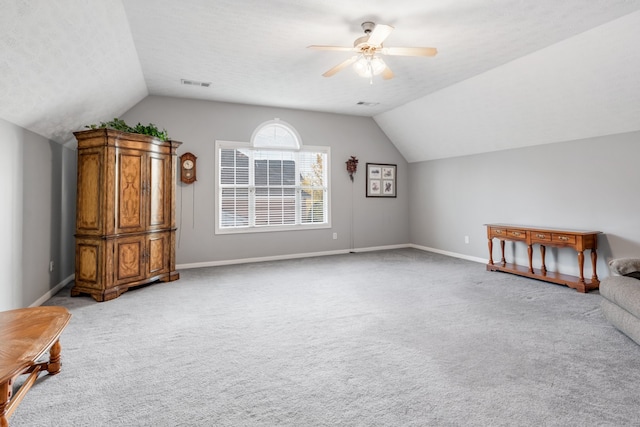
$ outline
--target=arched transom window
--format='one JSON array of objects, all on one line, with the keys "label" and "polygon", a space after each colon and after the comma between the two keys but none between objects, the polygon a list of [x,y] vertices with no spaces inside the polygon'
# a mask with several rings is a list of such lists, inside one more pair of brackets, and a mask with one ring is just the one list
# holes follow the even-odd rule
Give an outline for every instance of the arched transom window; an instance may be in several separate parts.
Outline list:
[{"label": "arched transom window", "polygon": [[254,147],[280,148],[284,149],[299,150],[302,146],[300,138],[296,130],[291,125],[276,118],[276,119],[268,121],[258,126],[252,135],[251,142]]}]

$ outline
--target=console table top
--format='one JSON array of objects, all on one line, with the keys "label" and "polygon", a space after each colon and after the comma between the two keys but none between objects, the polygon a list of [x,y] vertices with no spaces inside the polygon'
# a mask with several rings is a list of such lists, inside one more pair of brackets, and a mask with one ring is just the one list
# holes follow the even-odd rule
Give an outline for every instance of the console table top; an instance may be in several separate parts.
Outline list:
[{"label": "console table top", "polygon": [[594,231],[580,230],[560,228],[550,227],[541,227],[524,225],[518,224],[496,223],[488,223],[483,225],[488,227],[492,227],[513,228],[523,230],[530,230],[553,233],[554,232],[560,232],[573,234],[580,235],[586,235],[601,234],[601,231]]},{"label": "console table top", "polygon": [[0,385],[34,364],[58,339],[60,335],[69,322],[71,315],[66,308],[57,306],[41,306],[0,312],[0,341],[2,345],[0,349]]}]

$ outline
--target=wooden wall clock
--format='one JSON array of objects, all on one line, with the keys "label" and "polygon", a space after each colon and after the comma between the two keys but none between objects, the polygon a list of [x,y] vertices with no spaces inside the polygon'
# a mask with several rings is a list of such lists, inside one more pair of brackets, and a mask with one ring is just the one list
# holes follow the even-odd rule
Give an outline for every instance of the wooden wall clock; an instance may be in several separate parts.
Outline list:
[{"label": "wooden wall clock", "polygon": [[184,153],[180,158],[180,179],[183,183],[190,184],[197,180],[196,175],[196,161],[197,157],[191,153]]}]

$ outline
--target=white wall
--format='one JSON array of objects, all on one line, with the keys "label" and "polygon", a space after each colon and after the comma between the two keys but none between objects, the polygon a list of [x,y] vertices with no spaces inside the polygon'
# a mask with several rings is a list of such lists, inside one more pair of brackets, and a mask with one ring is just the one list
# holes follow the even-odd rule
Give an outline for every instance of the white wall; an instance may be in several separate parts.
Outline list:
[{"label": "white wall", "polygon": [[[197,182],[192,185],[177,184],[177,264],[211,263],[246,259],[337,251],[348,251],[352,244],[355,249],[407,244],[409,240],[407,163],[371,118],[195,100],[149,96],[121,117],[129,124],[152,122],[160,128],[166,128],[172,138],[183,142],[177,153],[191,152],[197,156]],[[214,207],[214,146],[216,140],[248,141],[257,125],[277,117],[291,125],[299,132],[304,145],[331,146],[331,209],[332,229],[224,235],[214,235],[215,216]],[[365,198],[365,166],[366,162],[398,164],[398,197],[394,199]],[[347,175],[345,162],[353,155],[359,159],[359,168],[353,185]],[[337,240],[331,239],[334,232],[339,234]]]},{"label": "white wall", "polygon": [[[419,245],[488,260],[488,250],[485,223],[508,223],[602,231],[598,244],[598,272],[601,277],[608,275],[607,259],[631,256],[640,258],[640,200],[638,196],[640,145],[640,131],[623,134],[417,163],[409,164],[411,187],[410,223],[412,242]],[[577,274],[576,253],[569,249],[548,249],[546,258],[547,266],[568,274]],[[507,253],[526,265],[526,246],[508,244]],[[539,249],[534,249],[534,263],[539,266]],[[499,259],[499,244],[494,244],[494,259]],[[590,273],[590,259],[586,256],[585,271]],[[470,244],[464,244],[464,236],[470,236]]]}]

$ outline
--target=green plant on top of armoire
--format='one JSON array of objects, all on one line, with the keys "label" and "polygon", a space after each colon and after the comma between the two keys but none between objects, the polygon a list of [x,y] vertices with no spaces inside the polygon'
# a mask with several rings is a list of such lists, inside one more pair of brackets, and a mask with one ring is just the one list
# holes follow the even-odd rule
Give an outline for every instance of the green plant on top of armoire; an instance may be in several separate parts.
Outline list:
[{"label": "green plant on top of armoire", "polygon": [[97,129],[106,128],[125,132],[141,134],[151,136],[159,139],[163,141],[166,141],[170,139],[166,130],[166,129],[159,130],[152,122],[145,126],[140,123],[134,126],[129,126],[123,119],[114,118],[113,120],[105,122],[100,122],[100,125],[93,124],[84,126],[89,129]]}]

